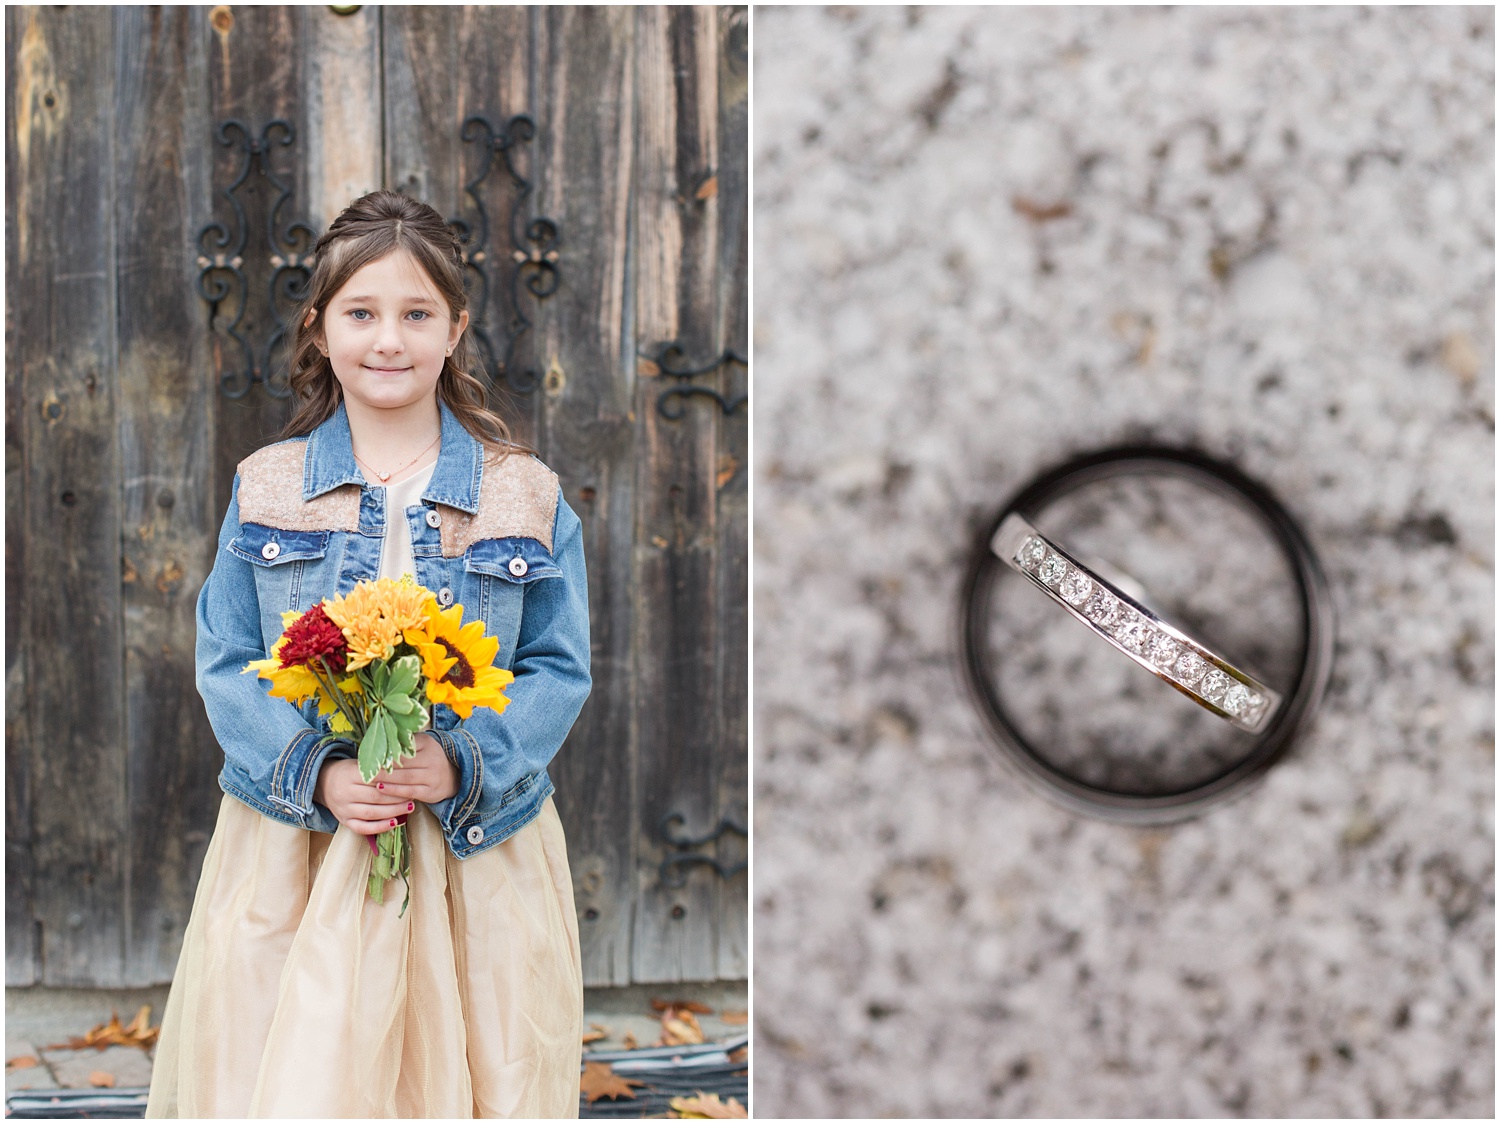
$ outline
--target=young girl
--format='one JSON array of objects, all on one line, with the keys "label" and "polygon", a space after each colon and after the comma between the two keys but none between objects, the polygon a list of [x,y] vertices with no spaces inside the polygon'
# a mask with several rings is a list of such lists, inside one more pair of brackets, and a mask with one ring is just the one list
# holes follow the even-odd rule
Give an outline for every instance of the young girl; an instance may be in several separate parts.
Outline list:
[{"label": "young girl", "polygon": [[[503,421],[485,409],[478,354],[470,341],[459,245],[434,209],[394,192],[376,191],[348,206],[317,244],[308,300],[298,315],[290,368],[297,409],[282,438],[239,464],[214,566],[198,598],[197,683],[226,760],[219,781],[224,794],[162,1022],[147,1117],[576,1117],[582,1016],[581,958],[565,844],[546,771],[590,690],[588,616],[580,521],[562,499],[555,474],[510,441]],[[407,573],[501,642],[494,664],[514,671],[504,714],[478,707],[468,720],[437,704],[411,758],[363,784],[350,742],[318,747],[328,719],[268,695],[266,682],[242,670],[265,655],[282,631],[282,614],[352,590],[356,582]],[[381,905],[368,897],[369,837],[407,822],[411,852],[410,905],[402,916],[403,886],[390,882]],[[445,677],[460,687],[471,666],[461,657]]]}]

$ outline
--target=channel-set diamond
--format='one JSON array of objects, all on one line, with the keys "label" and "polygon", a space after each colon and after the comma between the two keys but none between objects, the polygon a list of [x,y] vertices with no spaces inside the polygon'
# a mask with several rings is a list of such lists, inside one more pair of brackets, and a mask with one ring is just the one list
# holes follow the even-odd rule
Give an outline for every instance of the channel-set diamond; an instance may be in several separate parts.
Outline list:
[{"label": "channel-set diamond", "polygon": [[1217,669],[1212,669],[1204,676],[1201,683],[1197,689],[1199,694],[1214,704],[1219,704],[1234,682],[1230,677]]},{"label": "channel-set diamond", "polygon": [[1116,634],[1121,644],[1130,651],[1140,653],[1146,651],[1153,640],[1155,632],[1147,621],[1137,616],[1129,621]]},{"label": "channel-set diamond", "polygon": [[1184,649],[1175,666],[1175,675],[1178,681],[1190,686],[1197,683],[1209,669],[1209,664],[1197,654]]},{"label": "channel-set diamond", "polygon": [[1063,559],[1055,554],[1050,554],[1041,564],[1038,571],[1038,576],[1042,582],[1050,586],[1056,586],[1064,577],[1068,568]]},{"label": "channel-set diamond", "polygon": [[1062,581],[1060,591],[1063,599],[1075,606],[1082,605],[1088,598],[1093,589],[1093,583],[1080,571],[1076,569],[1070,569],[1066,576]]},{"label": "channel-set diamond", "polygon": [[1029,536],[1021,546],[1016,555],[1016,559],[1026,570],[1035,570],[1045,558],[1047,554],[1047,549],[1043,540],[1035,536]]},{"label": "channel-set diamond", "polygon": [[1171,668],[1176,661],[1180,650],[1176,641],[1164,633],[1158,633],[1154,639],[1150,651],[1150,657],[1153,663],[1165,670]]},{"label": "channel-set diamond", "polygon": [[1221,705],[1224,710],[1237,717],[1245,717],[1259,710],[1265,699],[1242,684],[1236,683],[1227,690]]},{"label": "channel-set diamond", "polygon": [[1121,609],[1119,600],[1102,588],[1095,588],[1083,609],[1084,614],[1101,627],[1109,627],[1115,620]]}]

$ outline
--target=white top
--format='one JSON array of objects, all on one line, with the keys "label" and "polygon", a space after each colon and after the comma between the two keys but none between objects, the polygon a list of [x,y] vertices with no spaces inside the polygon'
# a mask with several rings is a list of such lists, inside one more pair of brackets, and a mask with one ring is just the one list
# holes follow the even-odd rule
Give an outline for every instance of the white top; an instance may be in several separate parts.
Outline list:
[{"label": "white top", "polygon": [[379,577],[395,579],[406,573],[416,576],[411,534],[406,508],[423,506],[421,497],[438,462],[434,462],[399,482],[386,485],[386,534],[382,549]]},{"label": "white top", "polygon": [[[416,576],[411,533],[405,508],[423,506],[421,496],[438,462],[434,462],[399,482],[386,485],[386,534],[382,549],[379,577],[397,579],[406,572]],[[430,715],[422,730],[431,730]]]}]

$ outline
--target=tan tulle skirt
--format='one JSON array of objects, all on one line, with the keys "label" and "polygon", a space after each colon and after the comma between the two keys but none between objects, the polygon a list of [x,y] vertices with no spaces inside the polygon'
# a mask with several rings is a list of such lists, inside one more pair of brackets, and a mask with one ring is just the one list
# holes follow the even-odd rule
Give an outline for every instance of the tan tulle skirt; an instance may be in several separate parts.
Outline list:
[{"label": "tan tulle skirt", "polygon": [[398,918],[405,888],[399,877],[387,884],[383,906],[366,895],[371,853],[364,837],[341,826],[333,836],[277,823],[226,795],[208,848],[156,1048],[147,1117],[489,1118],[578,1116],[583,990],[577,924],[562,826],[549,798],[537,819],[503,842],[461,862],[451,855],[434,815],[421,803],[409,819],[412,866],[410,907]]}]

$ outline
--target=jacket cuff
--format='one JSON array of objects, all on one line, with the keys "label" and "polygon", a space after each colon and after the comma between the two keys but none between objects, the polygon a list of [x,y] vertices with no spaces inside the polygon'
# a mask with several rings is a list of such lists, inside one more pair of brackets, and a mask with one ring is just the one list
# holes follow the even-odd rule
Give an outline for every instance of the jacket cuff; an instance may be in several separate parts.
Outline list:
[{"label": "jacket cuff", "polygon": [[458,790],[453,797],[429,805],[441,824],[445,836],[451,839],[457,830],[477,808],[483,784],[483,762],[477,741],[464,729],[457,727],[449,730],[428,730],[438,741],[448,759],[459,772]]},{"label": "jacket cuff", "polygon": [[300,818],[304,827],[328,831],[325,822],[332,812],[314,804],[312,797],[318,774],[325,760],[332,754],[348,756],[348,741],[330,741],[319,744],[323,736],[319,730],[309,728],[298,732],[278,756],[273,771],[268,798],[273,804]]}]

